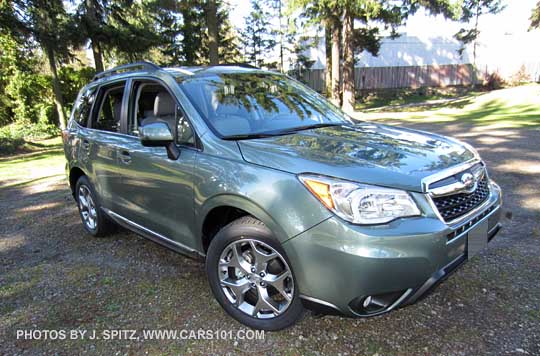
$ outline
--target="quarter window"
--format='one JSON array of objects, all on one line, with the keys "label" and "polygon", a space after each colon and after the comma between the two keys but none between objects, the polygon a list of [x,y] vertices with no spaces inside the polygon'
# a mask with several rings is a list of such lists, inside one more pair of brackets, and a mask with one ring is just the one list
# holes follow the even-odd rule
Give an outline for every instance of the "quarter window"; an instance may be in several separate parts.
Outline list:
[{"label": "quarter window", "polygon": [[84,127],[88,126],[87,125],[95,95],[95,87],[89,88],[82,93],[75,108],[73,112],[73,119],[80,125]]}]

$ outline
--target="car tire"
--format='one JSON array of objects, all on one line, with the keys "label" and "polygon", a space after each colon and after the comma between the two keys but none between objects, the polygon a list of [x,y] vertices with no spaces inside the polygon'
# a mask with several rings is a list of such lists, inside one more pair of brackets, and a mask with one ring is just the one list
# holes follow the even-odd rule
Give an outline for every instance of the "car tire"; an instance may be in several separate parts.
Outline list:
[{"label": "car tire", "polygon": [[106,215],[102,210],[100,206],[98,197],[92,185],[86,176],[81,176],[76,183],[75,192],[75,198],[77,202],[79,213],[83,226],[87,232],[95,237],[102,237],[111,233],[114,229],[115,225]]},{"label": "car tire", "polygon": [[299,292],[291,265],[283,249],[273,236],[272,232],[260,221],[250,216],[245,216],[234,221],[222,228],[212,240],[208,250],[206,261],[206,270],[210,286],[215,297],[228,314],[241,323],[252,328],[272,331],[287,328],[299,320],[305,312],[299,296]]}]

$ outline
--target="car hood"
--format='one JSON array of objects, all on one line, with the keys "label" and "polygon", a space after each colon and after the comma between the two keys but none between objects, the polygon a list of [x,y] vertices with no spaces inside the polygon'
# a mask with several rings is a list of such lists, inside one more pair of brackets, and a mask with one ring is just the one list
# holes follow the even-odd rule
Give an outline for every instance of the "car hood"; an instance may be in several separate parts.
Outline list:
[{"label": "car hood", "polygon": [[439,171],[472,159],[475,155],[471,150],[457,140],[425,132],[370,123],[362,123],[355,125],[334,126],[302,131],[288,135],[257,139],[237,141],[244,159],[248,162],[296,174],[303,173],[312,173],[340,178],[359,182],[422,192],[422,179]]}]

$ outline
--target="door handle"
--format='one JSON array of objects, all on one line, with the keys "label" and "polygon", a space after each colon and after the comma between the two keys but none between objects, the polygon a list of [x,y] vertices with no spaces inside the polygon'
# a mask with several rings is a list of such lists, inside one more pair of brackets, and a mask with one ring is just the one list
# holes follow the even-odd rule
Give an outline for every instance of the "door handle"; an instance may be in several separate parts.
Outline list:
[{"label": "door handle", "polygon": [[126,164],[130,164],[131,162],[131,156],[129,152],[125,150],[122,150],[120,153],[120,159],[122,163]]}]

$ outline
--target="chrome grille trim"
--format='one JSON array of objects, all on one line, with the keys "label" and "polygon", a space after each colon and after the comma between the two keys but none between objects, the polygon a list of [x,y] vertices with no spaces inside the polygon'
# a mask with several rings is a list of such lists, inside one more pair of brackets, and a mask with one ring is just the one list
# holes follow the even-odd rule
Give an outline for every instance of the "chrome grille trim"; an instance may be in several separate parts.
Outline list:
[{"label": "chrome grille trim", "polygon": [[473,158],[473,159],[458,165],[449,168],[441,171],[430,176],[423,178],[421,181],[422,190],[426,193],[430,192],[429,186],[433,183],[439,181],[466,170],[479,163],[485,166],[483,162],[477,158]]}]

